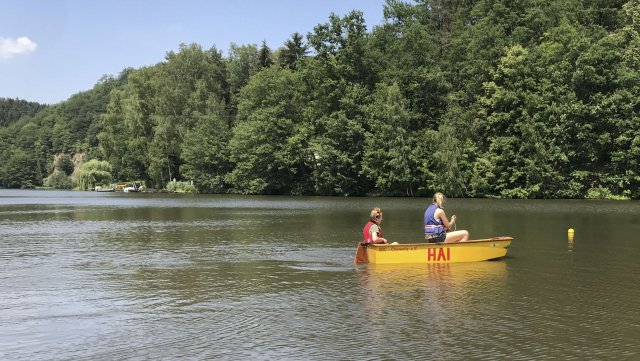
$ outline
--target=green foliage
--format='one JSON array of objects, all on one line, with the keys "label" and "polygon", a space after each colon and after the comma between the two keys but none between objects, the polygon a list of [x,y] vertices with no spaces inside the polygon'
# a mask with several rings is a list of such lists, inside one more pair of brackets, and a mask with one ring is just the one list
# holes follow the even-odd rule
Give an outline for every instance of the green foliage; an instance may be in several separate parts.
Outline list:
[{"label": "green foliage", "polygon": [[266,40],[263,40],[262,44],[259,51],[259,64],[261,68],[266,68],[270,66],[275,63],[274,62],[273,57],[271,49],[267,46]]},{"label": "green foliage", "polygon": [[69,155],[65,154],[61,154],[56,157],[54,157],[54,170],[55,170],[59,171],[68,176],[72,174],[74,170],[74,164],[71,157]]},{"label": "green foliage", "polygon": [[45,180],[43,185],[46,187],[50,187],[56,189],[73,189],[73,182],[69,176],[63,172],[58,170],[54,170],[53,173],[48,176]]},{"label": "green foliage", "polygon": [[374,100],[367,113],[369,118],[369,130],[365,136],[365,141],[362,172],[375,183],[376,189],[385,194],[393,194],[403,190],[402,194],[412,196],[416,182],[413,170],[417,167],[410,155],[416,141],[409,131],[409,124],[410,116],[407,110],[407,105],[398,85],[394,82],[391,86],[381,85],[374,95]]},{"label": "green foliage", "polygon": [[626,200],[630,198],[625,195],[616,195],[612,194],[610,190],[600,187],[599,187],[589,189],[586,195],[586,199],[601,199],[622,200]]},{"label": "green foliage", "polygon": [[292,70],[296,70],[300,61],[307,55],[308,50],[306,45],[304,44],[302,35],[296,31],[285,43],[283,47],[278,54],[278,62],[282,67],[286,67]]},{"label": "green foliage", "polygon": [[108,184],[112,181],[111,166],[107,161],[101,161],[94,159],[92,159],[81,165],[74,175],[76,185],[81,190],[90,190],[94,189],[96,185]]},{"label": "green foliage", "polygon": [[131,72],[126,83],[122,89],[113,91],[106,114],[101,118],[103,131],[98,135],[106,158],[113,162],[116,169],[116,176],[121,179],[144,179],[151,185],[162,187],[171,179],[179,177],[180,167],[183,162],[181,151],[185,136],[197,124],[200,118],[220,113],[220,104],[225,104],[229,97],[226,79],[226,69],[221,55],[215,48],[205,51],[197,44],[186,45],[181,44],[179,53],[168,52],[165,63]]},{"label": "green foliage", "polygon": [[[384,8],[385,22],[368,31],[362,13],[355,10],[343,16],[332,14],[326,23],[318,24],[305,38],[297,32],[273,53],[264,40],[260,46],[232,44],[226,57],[214,48],[205,51],[198,44],[183,45],[155,66],[124,70],[118,77],[104,76],[91,90],[76,94],[64,102],[50,106],[0,98],[0,183],[6,187],[33,187],[43,183],[64,188],[72,166],[71,155],[80,154],[109,162],[114,179],[140,179],[151,186],[163,189],[173,178],[190,183],[200,192],[263,194],[376,195],[429,195],[440,190],[451,196],[529,198],[640,198],[640,3],[636,0],[536,0],[412,1],[388,0]],[[94,181],[84,172],[81,185],[86,188]]]},{"label": "green foliage", "polygon": [[229,143],[230,157],[234,167],[225,179],[230,183],[234,192],[253,194],[285,194],[294,192],[294,190],[305,189],[308,156],[305,147],[305,138],[299,136],[301,113],[300,101],[301,91],[300,78],[288,70],[271,67],[264,70],[251,79],[240,95],[237,124]]},{"label": "green foliage", "polygon": [[34,102],[30,102],[25,100],[5,98],[0,97],[0,127],[6,127],[16,122],[23,117],[32,117],[46,107],[45,105]]},{"label": "green foliage", "polygon": [[192,184],[189,182],[180,182],[170,181],[172,182],[168,182],[167,187],[166,187],[169,192],[178,193],[198,193],[196,186]]},{"label": "green foliage", "polygon": [[462,164],[464,153],[463,143],[460,138],[460,134],[450,122],[446,121],[439,129],[437,133],[437,137],[434,141],[435,145],[435,149],[431,154],[433,170],[436,175],[434,178],[432,187],[443,191],[452,196],[463,196],[466,192],[465,186],[467,179],[463,173]]},{"label": "green foliage", "polygon": [[41,183],[38,174],[36,161],[33,156],[20,148],[17,148],[10,152],[8,159],[3,163],[2,170],[2,186],[8,188],[33,188]]},{"label": "green foliage", "polygon": [[362,170],[362,154],[365,135],[363,130],[361,118],[348,118],[344,112],[335,112],[330,116],[326,116],[318,120],[316,124],[317,129],[322,129],[322,133],[312,138],[309,147],[313,155],[314,167],[313,177],[315,193],[322,195],[342,195],[342,196],[363,194],[371,188],[368,183],[361,181],[367,177]]},{"label": "green foliage", "polygon": [[198,190],[205,193],[223,193],[226,189],[225,177],[231,170],[229,150],[229,140],[232,134],[223,116],[216,115],[199,118],[197,125],[186,134],[182,147],[182,155],[184,162],[180,168],[183,178],[193,180]]},{"label": "green foliage", "polygon": [[54,156],[53,163],[53,169],[51,173],[48,177],[44,179],[43,184],[46,187],[57,189],[73,189],[73,182],[70,176],[74,171],[74,164],[72,158],[67,154],[59,154]]},{"label": "green foliage", "polygon": [[261,69],[260,58],[260,54],[258,51],[257,46],[253,44],[249,45],[241,46],[231,43],[229,51],[229,55],[226,62],[227,62],[228,80],[229,86],[232,94],[237,95],[244,86],[248,83],[249,79],[257,73]]}]

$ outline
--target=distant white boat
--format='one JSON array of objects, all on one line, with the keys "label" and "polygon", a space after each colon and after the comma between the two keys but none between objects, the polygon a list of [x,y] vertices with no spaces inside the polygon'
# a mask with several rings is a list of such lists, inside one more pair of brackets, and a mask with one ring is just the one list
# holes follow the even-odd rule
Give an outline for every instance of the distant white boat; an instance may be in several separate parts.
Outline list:
[{"label": "distant white boat", "polygon": [[124,192],[139,192],[144,190],[144,189],[143,185],[139,182],[133,182],[133,184],[124,188],[123,189]]}]

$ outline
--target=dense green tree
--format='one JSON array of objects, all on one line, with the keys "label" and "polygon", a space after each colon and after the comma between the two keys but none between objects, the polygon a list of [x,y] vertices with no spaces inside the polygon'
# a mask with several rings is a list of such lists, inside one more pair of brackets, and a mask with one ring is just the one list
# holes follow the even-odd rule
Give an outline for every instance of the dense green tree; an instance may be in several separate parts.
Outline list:
[{"label": "dense green tree", "polygon": [[184,163],[181,167],[182,178],[186,180],[193,180],[197,189],[201,192],[210,193],[222,193],[226,191],[225,177],[231,170],[229,150],[229,142],[231,133],[223,112],[219,113],[201,117],[194,128],[187,133],[182,144],[182,156]]},{"label": "dense green tree", "polygon": [[284,47],[280,51],[278,57],[278,63],[282,66],[294,70],[297,68],[299,62],[307,55],[308,51],[307,47],[303,41],[303,37],[300,33],[296,32],[291,35],[291,38],[284,42]]},{"label": "dense green tree", "polygon": [[253,194],[295,194],[308,192],[308,163],[309,155],[304,143],[305,139],[298,135],[302,113],[301,101],[302,85],[299,77],[287,69],[272,67],[266,69],[254,76],[240,94],[237,123],[230,141],[230,154],[234,167],[227,178],[234,192]]},{"label": "dense green tree", "polygon": [[365,135],[365,110],[377,78],[368,65],[370,59],[366,51],[369,37],[361,12],[354,11],[341,18],[332,13],[328,23],[318,25],[307,37],[311,46],[315,49],[316,56],[304,62],[301,71],[306,84],[306,94],[309,100],[305,110],[305,115],[309,120],[311,137],[309,145],[315,160],[313,181],[316,193],[344,195],[353,194],[365,194],[371,187],[369,181],[362,171],[362,160]]},{"label": "dense green tree", "polygon": [[493,81],[486,83],[487,97],[483,101],[487,113],[484,132],[489,145],[487,157],[493,165],[494,191],[503,196],[519,198],[555,197],[554,188],[549,186],[560,181],[557,177],[566,158],[554,144],[553,140],[556,130],[555,125],[549,118],[553,116],[548,110],[551,99],[546,99],[540,92],[540,80],[545,81],[545,75],[532,73],[537,68],[531,65],[530,53],[520,45],[513,45],[501,59],[493,76]]},{"label": "dense green tree", "polygon": [[4,98],[0,97],[0,127],[5,127],[16,122],[23,117],[32,117],[46,107],[46,105],[19,99]]},{"label": "dense green tree", "polygon": [[67,154],[59,154],[54,156],[53,169],[49,175],[44,181],[44,186],[51,187],[57,189],[73,189],[73,182],[70,176],[74,171],[75,166],[71,157]]},{"label": "dense green tree", "polygon": [[322,61],[330,61],[335,58],[337,75],[350,82],[366,84],[373,86],[376,81],[375,74],[371,73],[366,52],[369,35],[367,31],[362,12],[358,11],[353,11],[341,18],[333,13],[329,18],[330,22],[317,25],[312,33],[309,33],[307,37],[311,46],[315,49],[317,57]]},{"label": "dense green tree", "polygon": [[55,157],[54,162],[54,169],[59,171],[65,174],[66,175],[70,175],[73,173],[74,169],[74,165],[73,161],[69,155],[67,154],[60,154],[59,156]]},{"label": "dense green tree", "polygon": [[415,130],[425,127],[437,129],[437,119],[443,115],[446,110],[446,97],[450,90],[449,77],[445,68],[448,64],[442,58],[447,56],[456,26],[454,16],[459,7],[464,9],[465,2],[416,1],[416,5],[411,6],[404,2],[396,1],[388,1],[384,11],[388,21],[383,26],[375,30],[373,45],[379,48],[383,53],[382,61],[386,62],[382,72],[384,77],[399,84],[404,96],[409,102],[408,106],[412,113],[411,128]]},{"label": "dense green tree", "polygon": [[236,44],[232,43],[229,49],[229,54],[226,60],[227,65],[226,66],[228,73],[227,77],[231,94],[236,96],[244,86],[248,83],[249,79],[261,70],[260,58],[260,54],[256,45],[255,44],[240,46]]},{"label": "dense green tree", "polygon": [[145,172],[146,145],[147,141],[144,133],[138,133],[139,129],[131,129],[125,121],[125,99],[126,95],[124,90],[118,89],[112,92],[110,102],[102,119],[102,131],[98,136],[102,151],[106,156],[106,160],[112,165],[114,179],[121,180],[143,179]]},{"label": "dense green tree", "polygon": [[107,161],[100,161],[95,159],[91,159],[80,166],[78,170],[74,174],[75,181],[79,190],[93,190],[98,185],[107,184],[112,181],[111,166]]},{"label": "dense green tree", "polygon": [[140,177],[153,186],[162,186],[175,178],[180,178],[179,170],[182,163],[181,152],[182,143],[185,136],[197,123],[201,117],[217,112],[219,103],[226,104],[229,98],[225,67],[221,54],[214,48],[206,52],[197,44],[186,45],[182,44],[178,53],[169,52],[166,57],[166,62],[131,73],[126,84],[121,92],[112,92],[111,103],[103,120],[104,133],[100,135],[107,158],[116,159],[115,164],[125,163],[126,175]]},{"label": "dense green tree", "polygon": [[469,183],[470,173],[469,165],[466,159],[469,155],[466,151],[468,146],[458,129],[454,121],[450,119],[445,119],[437,132],[430,132],[426,134],[426,139],[430,139],[433,144],[424,148],[430,150],[430,153],[423,153],[422,159],[428,159],[427,165],[422,165],[426,171],[428,165],[432,166],[425,175],[425,190],[429,190],[428,195],[439,190],[453,196],[464,196],[470,194]]},{"label": "dense green tree", "polygon": [[362,170],[362,152],[365,135],[362,127],[363,119],[348,118],[344,112],[335,112],[328,116],[322,117],[316,121],[316,128],[322,130],[320,134],[314,136],[310,142],[310,148],[313,152],[313,156],[315,161],[313,177],[315,193],[322,195],[362,195],[372,188],[366,181],[366,177]]},{"label": "dense green tree", "polygon": [[367,112],[369,129],[366,133],[362,172],[369,178],[375,182],[376,189],[385,194],[400,194],[409,196],[413,195],[416,185],[415,172],[416,166],[411,155],[416,140],[409,131],[410,114],[407,109],[407,105],[398,85],[395,83],[390,86],[381,84],[374,95],[373,102]]},{"label": "dense green tree", "polygon": [[73,189],[73,182],[70,177],[63,172],[55,170],[44,180],[44,186],[49,187],[56,189]]},{"label": "dense green tree", "polygon": [[36,160],[33,155],[19,148],[15,148],[8,154],[4,154],[8,157],[4,163],[2,168],[3,172],[2,177],[2,186],[8,188],[32,188],[41,183],[41,179],[38,173]]},{"label": "dense green tree", "polygon": [[259,50],[259,63],[261,68],[265,68],[270,66],[274,64],[273,55],[271,50],[268,46],[265,39],[263,41]]},{"label": "dense green tree", "polygon": [[118,77],[104,76],[91,90],[76,94],[64,102],[47,107],[16,100],[0,99],[0,154],[6,161],[0,165],[0,185],[18,187],[41,185],[42,181],[64,185],[64,173],[53,157],[60,154],[108,161],[117,180],[141,179],[158,189],[171,180],[193,181],[200,192],[347,195],[365,194],[428,195],[439,190],[454,196],[497,196],[523,198],[640,198],[640,34],[640,6],[637,0],[519,0],[387,0],[383,10],[386,21],[368,31],[361,12],[355,10],[342,17],[333,14],[304,38],[297,32],[273,54],[264,40],[261,46],[231,44],[227,58],[214,48],[204,51],[198,44],[181,45],[178,52],[169,52],[162,63],[139,69],[125,69]]},{"label": "dense green tree", "polygon": [[57,121],[50,130],[51,136],[51,144],[53,152],[59,152],[68,153],[72,152],[76,150],[74,142],[74,139],[76,139],[69,128],[61,121]]}]

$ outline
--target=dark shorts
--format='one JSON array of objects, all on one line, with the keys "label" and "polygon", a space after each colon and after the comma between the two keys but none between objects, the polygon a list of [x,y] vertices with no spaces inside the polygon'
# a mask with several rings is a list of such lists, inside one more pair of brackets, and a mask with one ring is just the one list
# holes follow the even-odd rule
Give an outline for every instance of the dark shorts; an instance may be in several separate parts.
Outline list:
[{"label": "dark shorts", "polygon": [[425,239],[426,239],[428,243],[443,243],[446,239],[446,233],[442,233],[434,236],[430,235],[425,235]]}]

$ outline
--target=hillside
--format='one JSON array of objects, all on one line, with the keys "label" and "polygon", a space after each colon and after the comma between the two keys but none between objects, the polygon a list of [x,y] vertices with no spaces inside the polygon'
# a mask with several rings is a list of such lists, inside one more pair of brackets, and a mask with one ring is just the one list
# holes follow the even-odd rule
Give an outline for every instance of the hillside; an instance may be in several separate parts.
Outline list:
[{"label": "hillside", "polygon": [[385,23],[368,31],[361,12],[354,11],[342,17],[333,15],[305,36],[297,33],[274,51],[265,44],[234,45],[225,57],[215,46],[204,48],[198,44],[181,44],[178,52],[168,52],[164,60],[153,66],[126,70],[118,76],[101,79],[94,88],[0,129],[0,152],[6,161],[0,169],[0,183],[5,187],[40,186],[55,170],[54,157],[80,155],[103,162],[100,171],[116,180],[141,180],[158,190],[174,180],[192,182],[200,192],[259,194],[362,195],[428,195],[440,190],[451,196],[525,198],[640,198],[640,6],[637,1],[528,0],[516,2],[500,0],[389,2],[385,7]]}]

